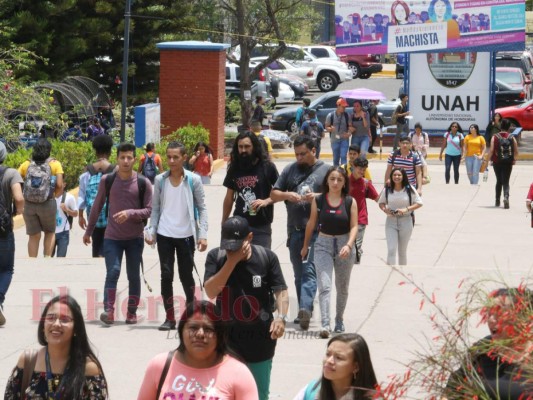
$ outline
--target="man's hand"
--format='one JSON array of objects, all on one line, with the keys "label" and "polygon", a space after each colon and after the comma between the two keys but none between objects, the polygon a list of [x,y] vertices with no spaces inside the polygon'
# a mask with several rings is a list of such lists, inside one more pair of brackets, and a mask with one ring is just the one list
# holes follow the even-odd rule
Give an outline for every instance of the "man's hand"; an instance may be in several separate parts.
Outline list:
[{"label": "man's hand", "polygon": [[251,256],[252,250],[251,245],[246,239],[243,243],[242,247],[238,250],[234,251],[226,251],[227,255],[227,261],[232,263],[236,265],[237,263],[241,261],[246,260]]},{"label": "man's hand", "polygon": [[276,317],[272,322],[270,327],[271,339],[275,340],[283,336],[285,331],[285,324],[283,321],[280,317]]},{"label": "man's hand", "polygon": [[68,212],[69,210],[65,203],[61,203],[60,205],[60,209],[66,214],[68,215]]},{"label": "man's hand", "polygon": [[91,237],[88,235],[84,235],[83,238],[83,242],[86,246],[90,244],[91,244]]},{"label": "man's hand", "polygon": [[87,226],[85,218],[81,215],[80,214],[78,221],[79,225],[81,229],[85,230]]},{"label": "man's hand", "polygon": [[288,201],[292,203],[297,203],[301,201],[301,196],[298,194],[294,192],[287,192],[287,201]]},{"label": "man's hand", "polygon": [[121,224],[127,221],[128,217],[129,217],[128,212],[127,210],[123,210],[113,215],[113,218],[116,223]]},{"label": "man's hand", "polygon": [[156,243],[155,239],[149,240],[146,238],[145,239],[145,243],[146,243],[151,246],[152,245]]},{"label": "man's hand", "polygon": [[311,192],[310,192],[302,196],[301,197],[301,201],[310,202],[308,203],[312,202],[315,197],[315,193]]},{"label": "man's hand", "polygon": [[197,243],[197,249],[201,252],[205,251],[207,248],[207,240],[205,239],[199,239]]},{"label": "man's hand", "polygon": [[257,211],[262,207],[265,207],[269,205],[270,203],[271,202],[267,199],[255,199],[251,204],[254,210]]}]

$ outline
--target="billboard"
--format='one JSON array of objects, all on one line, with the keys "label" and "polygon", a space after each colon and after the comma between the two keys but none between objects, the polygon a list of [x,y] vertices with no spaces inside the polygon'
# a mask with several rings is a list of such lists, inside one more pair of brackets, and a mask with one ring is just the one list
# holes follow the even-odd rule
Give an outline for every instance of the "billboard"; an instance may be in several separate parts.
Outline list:
[{"label": "billboard", "polygon": [[525,4],[524,0],[379,0],[367,1],[335,0],[335,18],[336,48],[338,54],[377,54],[436,51],[484,51],[523,50],[525,43]]},{"label": "billboard", "polygon": [[463,129],[474,123],[479,125],[480,130],[484,130],[489,121],[490,109],[490,70],[491,58],[490,53],[458,52],[454,53],[436,53],[410,54],[410,75],[417,78],[410,80],[409,91],[409,109],[414,118],[414,122],[420,122],[425,130],[447,130],[452,121],[459,122]]},{"label": "billboard", "polygon": [[135,107],[135,144],[137,147],[141,147],[148,143],[159,143],[160,141],[161,114],[160,109],[160,103],[149,103]]}]

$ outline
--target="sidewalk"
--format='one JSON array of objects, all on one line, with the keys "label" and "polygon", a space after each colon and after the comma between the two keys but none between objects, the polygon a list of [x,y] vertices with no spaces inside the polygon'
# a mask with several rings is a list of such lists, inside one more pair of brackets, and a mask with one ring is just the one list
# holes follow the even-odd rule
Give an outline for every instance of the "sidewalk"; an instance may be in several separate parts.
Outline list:
[{"label": "sidewalk", "polygon": [[[146,278],[154,291],[149,293],[143,283],[142,292],[143,304],[139,311],[147,319],[134,326],[124,325],[123,318],[111,327],[105,327],[96,319],[102,310],[101,303],[105,271],[104,260],[90,258],[90,249],[82,244],[82,232],[77,223],[71,234],[68,259],[27,259],[26,246],[27,240],[24,228],[16,229],[16,249],[15,273],[5,304],[6,325],[0,328],[0,399],[9,375],[23,348],[38,347],[36,335],[37,325],[32,316],[39,317],[41,305],[65,287],[79,302],[86,315],[88,333],[105,370],[112,400],[135,399],[147,364],[154,355],[177,347],[176,330],[169,335],[156,329],[164,319],[163,307],[155,302],[160,290],[159,264],[156,250],[146,247],[144,254]],[[511,285],[516,285],[532,270],[531,254],[526,250],[531,246],[533,230],[523,202],[533,177],[533,165],[521,162],[514,167],[511,182],[511,210],[494,209],[494,178],[492,171],[488,182],[472,188],[467,182],[465,169],[462,164],[460,185],[444,185],[444,165],[430,162],[431,185],[424,187],[424,207],[417,211],[416,226],[409,247],[409,265],[403,268],[430,293],[435,291],[438,305],[452,313],[458,308],[454,301],[460,281],[465,278],[495,278],[499,274]],[[420,298],[412,293],[412,288],[397,284],[405,279],[385,264],[386,246],[384,229],[385,217],[375,204],[369,204],[369,226],[366,231],[362,264],[353,270],[345,322],[347,330],[360,332],[368,342],[378,380],[385,381],[391,373],[404,373],[402,366],[425,339],[435,336],[428,317],[432,308],[420,309]],[[292,323],[288,323],[286,337],[278,341],[272,372],[271,399],[291,400],[301,387],[320,375],[326,340],[316,339],[319,325],[319,306],[315,302],[315,314],[308,334],[304,334]],[[286,213],[284,204],[276,204],[273,228],[273,249],[279,257],[290,295],[290,321],[297,315],[292,269],[286,246]],[[220,237],[221,206],[225,193],[222,183],[226,172],[223,166],[213,175],[213,184],[205,187],[210,223],[208,239],[209,249],[218,245]],[[373,181],[379,191],[382,187],[385,163],[371,159],[370,164]],[[288,148],[286,158],[274,160],[280,171],[294,159],[293,150]],[[123,301],[127,293],[127,282],[124,269],[119,284],[119,302]],[[472,332],[474,340],[489,333],[484,326],[476,328],[478,319],[474,318]],[[202,280],[206,253],[196,253],[196,261]],[[184,296],[176,272],[175,290],[176,296]]]}]

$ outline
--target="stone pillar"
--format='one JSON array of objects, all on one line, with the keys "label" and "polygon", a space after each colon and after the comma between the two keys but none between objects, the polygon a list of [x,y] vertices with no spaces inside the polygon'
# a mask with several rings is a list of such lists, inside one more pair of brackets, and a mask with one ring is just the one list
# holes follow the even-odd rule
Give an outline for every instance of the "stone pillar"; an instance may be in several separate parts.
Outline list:
[{"label": "stone pillar", "polygon": [[210,146],[214,152],[214,158],[222,158],[224,154],[225,91],[225,51],[229,46],[228,44],[194,41],[159,42],[157,46],[160,50],[159,100],[161,105],[161,123],[167,128],[162,136],[190,123],[194,125],[201,123],[210,133]]}]

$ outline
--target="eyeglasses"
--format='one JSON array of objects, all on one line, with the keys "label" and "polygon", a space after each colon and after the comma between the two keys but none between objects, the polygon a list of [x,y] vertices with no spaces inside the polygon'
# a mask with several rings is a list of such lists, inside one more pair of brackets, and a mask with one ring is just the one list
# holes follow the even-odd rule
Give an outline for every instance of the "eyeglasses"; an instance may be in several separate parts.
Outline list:
[{"label": "eyeglasses", "polygon": [[212,338],[215,334],[215,329],[209,326],[201,325],[189,325],[189,326],[185,328],[187,329],[191,337],[192,336],[196,336],[199,332],[201,328],[202,331],[204,336],[208,338]]},{"label": "eyeglasses", "polygon": [[56,322],[58,320],[61,325],[66,325],[73,322],[73,318],[69,316],[66,315],[48,314],[44,317],[45,322],[52,324]]},{"label": "eyeglasses", "polygon": [[458,128],[458,126],[457,125],[453,125],[450,127],[454,128]]}]

